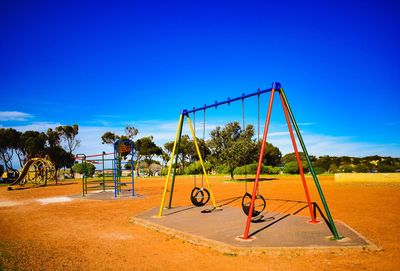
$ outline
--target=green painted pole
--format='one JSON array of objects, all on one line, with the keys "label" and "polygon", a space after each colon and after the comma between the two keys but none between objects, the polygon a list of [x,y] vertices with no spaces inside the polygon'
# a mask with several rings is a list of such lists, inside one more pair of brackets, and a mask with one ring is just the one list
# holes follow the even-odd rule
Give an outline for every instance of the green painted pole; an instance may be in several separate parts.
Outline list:
[{"label": "green painted pole", "polygon": [[316,174],[307,151],[305,144],[303,140],[299,129],[296,121],[295,120],[293,113],[290,107],[286,96],[282,87],[280,90],[285,103],[287,108],[298,138],[302,148],[304,154],[307,160],[312,175],[319,194],[329,221],[331,229],[335,239],[337,240],[341,239],[341,238],[338,233],[334,222],[329,209],[328,205],[324,196],[323,192]]},{"label": "green painted pole", "polygon": [[179,135],[177,144],[176,148],[175,161],[173,173],[171,185],[171,189],[170,194],[169,203],[167,208],[169,209],[172,207],[172,203],[173,193],[175,181],[176,171],[178,160],[179,151],[182,134],[184,119],[185,116],[183,114],[179,129]]}]

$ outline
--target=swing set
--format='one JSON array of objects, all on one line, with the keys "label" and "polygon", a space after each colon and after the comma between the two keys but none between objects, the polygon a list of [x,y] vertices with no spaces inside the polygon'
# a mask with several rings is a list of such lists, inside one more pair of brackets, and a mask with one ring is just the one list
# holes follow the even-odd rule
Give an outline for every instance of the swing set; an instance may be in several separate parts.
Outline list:
[{"label": "swing set", "polygon": [[[196,112],[203,111],[204,115],[203,128],[203,141],[205,137],[205,126],[206,110],[210,108],[216,108],[221,105],[230,104],[237,101],[242,101],[243,125],[243,129],[245,126],[244,111],[244,100],[251,97],[257,96],[258,100],[258,143],[260,138],[260,95],[268,93],[271,93],[263,132],[255,177],[253,186],[253,190],[251,194],[247,192],[247,182],[245,195],[242,198],[242,209],[247,217],[244,233],[240,238],[246,240],[253,239],[249,236],[250,226],[251,222],[255,222],[262,219],[262,214],[266,207],[266,200],[259,192],[259,187],[260,177],[263,159],[272,109],[275,93],[279,94],[293,147],[297,162],[311,218],[310,223],[317,224],[316,215],[313,208],[302,165],[293,130],[294,129],[301,147],[310,169],[313,180],[318,192],[326,214],[330,230],[336,240],[342,239],[338,233],[327,203],[304,142],[285,93],[280,83],[274,82],[271,88],[263,90],[258,89],[255,93],[247,94],[231,99],[229,96],[226,101],[218,102],[216,101],[212,104],[190,110],[184,109],[181,113],[179,119],[167,175],[160,206],[158,217],[162,217],[167,192],[170,184],[169,195],[169,202],[166,208],[172,208],[172,202],[179,151],[182,134],[184,119],[186,118],[192,135],[195,147],[200,163],[202,169],[202,187],[197,187],[195,178],[194,187],[190,197],[193,204],[198,207],[203,206],[211,199],[212,207],[209,211],[217,210],[221,209],[217,205],[210,184],[203,160],[205,153],[201,154],[195,131],[189,115],[193,113],[195,125]],[[207,186],[205,188],[203,184],[204,179]]]}]

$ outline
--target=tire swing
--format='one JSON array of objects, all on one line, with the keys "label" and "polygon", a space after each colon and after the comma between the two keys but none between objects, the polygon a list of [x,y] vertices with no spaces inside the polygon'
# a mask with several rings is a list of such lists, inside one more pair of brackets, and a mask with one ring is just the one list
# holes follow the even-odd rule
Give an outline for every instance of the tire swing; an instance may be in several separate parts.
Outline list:
[{"label": "tire swing", "polygon": [[[266,207],[266,201],[264,197],[260,194],[257,194],[255,200],[253,209],[252,214],[252,222],[256,222],[261,220],[263,219],[263,215],[262,214]],[[248,215],[250,207],[252,196],[250,193],[246,192],[242,198],[242,209],[245,214]]]},{"label": "tire swing", "polygon": [[201,207],[205,205],[209,200],[210,198],[210,194],[208,190],[206,188],[202,187],[200,188],[196,186],[193,189],[191,192],[191,197],[190,197],[192,204],[196,206],[197,207]]},{"label": "tire swing", "polygon": [[[190,199],[193,205],[197,207],[201,207],[208,203],[210,199],[210,192],[204,187],[203,182],[204,178],[204,174],[202,174],[201,183],[201,187],[197,187],[197,183],[196,172],[194,175],[194,187],[191,192]],[[203,142],[205,142],[205,127],[206,113],[204,109],[203,131]],[[196,131],[196,114],[194,111],[194,131]],[[205,147],[203,144],[203,156],[202,154],[203,158],[205,154]]]},{"label": "tire swing", "polygon": [[[263,220],[263,211],[265,210],[266,206],[266,201],[264,197],[259,193],[259,188],[258,188],[254,203],[252,214],[252,222],[259,222]],[[247,187],[247,179],[246,177],[245,184],[245,193],[243,197],[242,196],[242,201],[241,203],[242,209],[246,216],[250,215],[249,214],[251,201],[252,199],[252,194],[248,192]],[[257,142],[259,142],[260,128],[260,97],[258,94],[258,125],[257,138]],[[245,128],[245,119],[244,100],[242,100],[242,123],[244,130]],[[247,170],[245,171],[246,175],[247,175]]]}]

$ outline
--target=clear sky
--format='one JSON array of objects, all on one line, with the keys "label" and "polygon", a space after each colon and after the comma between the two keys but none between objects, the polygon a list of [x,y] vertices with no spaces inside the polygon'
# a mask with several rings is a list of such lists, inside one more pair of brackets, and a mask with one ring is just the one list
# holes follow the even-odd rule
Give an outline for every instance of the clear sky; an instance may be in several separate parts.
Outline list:
[{"label": "clear sky", "polygon": [[[0,2],[0,126],[16,128],[20,130],[35,129],[43,130],[62,124],[80,124],[81,151],[90,154],[107,148],[99,142],[101,134],[109,130],[120,133],[128,123],[140,129],[140,137],[152,134],[158,144],[173,140],[180,109],[200,106],[269,87],[273,81],[281,82],[312,154],[364,156],[377,154],[400,157],[400,42],[400,1],[394,1],[40,1],[4,0]],[[286,153],[291,151],[287,131],[277,98],[272,119],[270,141]],[[241,104],[207,111],[207,131],[229,121],[241,121]],[[246,101],[246,123],[257,123],[257,100]],[[261,97],[263,124],[269,96]],[[201,133],[202,119],[199,115],[197,132]]]}]

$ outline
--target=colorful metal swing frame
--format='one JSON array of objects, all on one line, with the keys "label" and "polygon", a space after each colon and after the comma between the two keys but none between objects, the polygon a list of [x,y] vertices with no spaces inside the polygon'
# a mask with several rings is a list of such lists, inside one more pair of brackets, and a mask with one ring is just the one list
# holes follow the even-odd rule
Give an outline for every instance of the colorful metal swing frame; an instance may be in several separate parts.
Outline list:
[{"label": "colorful metal swing frame", "polygon": [[210,193],[213,208],[217,208],[213,193],[209,182],[208,177],[195,135],[195,133],[190,119],[189,114],[199,111],[214,107],[216,108],[221,105],[228,104],[237,101],[271,92],[263,134],[259,157],[250,206],[243,236],[240,237],[245,240],[252,239],[249,234],[257,191],[259,184],[260,175],[262,166],[263,156],[265,149],[275,93],[278,92],[279,94],[288,128],[296,158],[311,218],[310,223],[318,223],[315,216],[303,169],[292,126],[293,126],[305,157],[309,166],[311,174],[323,205],[329,224],[329,226],[336,240],[341,239],[339,235],[334,222],[323,192],[306,147],[293,113],[291,109],[284,91],[280,83],[274,82],[271,88],[263,90],[257,90],[257,92],[249,94],[242,94],[242,96],[233,99],[229,98],[222,102],[215,101],[215,104],[208,105],[190,110],[183,110],[180,115],[174,143],[163,193],[158,216],[162,217],[167,191],[171,177],[172,167],[174,167],[172,178],[168,208],[171,208],[176,172],[176,167],[178,160],[178,155],[182,133],[184,118],[186,117],[192,134],[197,154],[199,158],[202,168],[207,187]]}]

